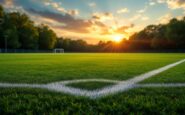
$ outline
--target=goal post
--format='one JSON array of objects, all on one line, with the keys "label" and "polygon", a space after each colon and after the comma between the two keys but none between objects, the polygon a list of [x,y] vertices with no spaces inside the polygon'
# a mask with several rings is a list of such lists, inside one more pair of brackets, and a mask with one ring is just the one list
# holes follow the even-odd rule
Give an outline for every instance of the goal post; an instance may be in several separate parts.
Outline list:
[{"label": "goal post", "polygon": [[52,51],[55,53],[64,53],[64,49],[61,48],[57,48]]}]

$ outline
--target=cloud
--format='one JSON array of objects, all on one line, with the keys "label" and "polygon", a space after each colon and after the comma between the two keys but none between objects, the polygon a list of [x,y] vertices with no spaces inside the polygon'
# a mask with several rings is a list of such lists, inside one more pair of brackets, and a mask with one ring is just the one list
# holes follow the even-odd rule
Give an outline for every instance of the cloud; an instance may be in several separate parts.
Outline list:
[{"label": "cloud", "polygon": [[58,11],[63,12],[61,13],[66,13],[70,15],[75,15],[73,16],[78,15],[79,15],[79,11],[77,9],[73,9],[67,10],[61,6],[63,4],[60,2],[54,2],[50,0],[43,3],[45,4],[43,5],[50,6]]},{"label": "cloud", "polygon": [[88,4],[90,7],[96,7],[96,3],[92,2]]},{"label": "cloud", "polygon": [[124,8],[117,11],[118,14],[127,13],[129,12],[128,8]]},{"label": "cloud", "polygon": [[74,10],[68,10],[68,12],[67,13],[71,15],[79,15],[79,11],[76,9],[72,9]]},{"label": "cloud", "polygon": [[0,3],[4,5],[2,6],[5,7],[5,8],[10,10],[11,9],[16,8],[14,5],[14,1],[12,0],[0,0]]},{"label": "cloud", "polygon": [[[73,32],[82,33],[92,33],[94,32],[102,35],[109,34],[110,34],[109,29],[110,27],[107,26],[98,20],[90,19],[87,20],[74,18],[74,17],[68,14],[62,14],[56,13],[49,11],[39,11],[32,9],[27,9],[28,12],[33,14],[38,15],[43,18],[45,22],[54,28],[56,28]],[[111,15],[106,13],[103,15],[107,16]]]},{"label": "cloud", "polygon": [[140,14],[137,14],[135,15],[129,19],[132,23],[133,22],[137,20],[146,21],[150,19],[148,16],[144,16]]},{"label": "cloud", "polygon": [[151,1],[150,1],[149,5],[152,6],[156,4],[155,2]]},{"label": "cloud", "polygon": [[89,28],[92,24],[93,23],[89,20],[77,19],[72,16],[68,14],[62,14],[56,13],[49,11],[40,11],[33,9],[26,9],[28,12],[36,15],[42,16],[42,17],[57,21],[58,22],[62,24],[54,27],[57,27],[63,29],[64,29],[77,32],[83,33],[87,33],[89,32],[88,30],[88,26]]},{"label": "cloud", "polygon": [[157,3],[166,3],[170,9],[179,9],[180,8],[185,9],[185,0],[157,0]]},{"label": "cloud", "polygon": [[145,12],[146,12],[146,11],[148,7],[146,6],[145,5],[144,9],[142,9],[136,12],[141,14]]},{"label": "cloud", "polygon": [[141,20],[146,21],[150,19],[149,17],[145,16],[141,18]]},{"label": "cloud", "polygon": [[133,27],[133,23],[131,26],[122,26],[116,29],[115,31],[116,33],[120,33],[129,34],[125,31]]},{"label": "cloud", "polygon": [[166,0],[157,0],[157,3],[165,3]]},{"label": "cloud", "polygon": [[13,0],[5,0],[3,1],[4,0],[0,1],[5,5],[3,6],[13,6],[14,4]]},{"label": "cloud", "polygon": [[55,8],[59,8],[62,3],[60,2],[56,2],[48,1],[43,3],[47,6],[51,6]]},{"label": "cloud", "polygon": [[103,13],[96,13],[98,12],[92,14],[92,19],[98,20],[101,21],[109,20],[113,19],[113,17],[112,13],[107,12]]},{"label": "cloud", "polygon": [[181,8],[185,9],[185,0],[167,0],[168,7],[172,9],[176,9]]},{"label": "cloud", "polygon": [[165,24],[169,22],[171,18],[172,19],[173,18],[171,14],[169,13],[159,18],[158,21],[160,24]]},{"label": "cloud", "polygon": [[109,27],[108,27],[104,24],[98,21],[94,21],[92,26],[89,28],[92,33],[96,33],[102,35],[110,34],[109,29]]},{"label": "cloud", "polygon": [[0,4],[2,4],[6,11],[10,12],[14,12],[18,11],[23,13],[27,13],[22,6],[19,6],[15,5],[15,1],[13,0],[0,0]]},{"label": "cloud", "polygon": [[[94,38],[98,36],[99,37],[105,38],[108,36],[115,34],[127,34],[127,30],[133,27],[129,26],[125,26],[124,24],[117,24],[117,25],[113,22],[115,22],[113,14],[108,12],[96,12],[92,14],[91,13],[91,17],[84,19],[79,16],[78,17],[75,15],[79,15],[80,12],[76,9],[65,9],[62,2],[55,2],[52,0],[38,0],[40,1],[34,0],[0,0],[0,3],[4,6],[6,6],[6,11],[10,11],[10,9],[14,11],[19,11],[23,12],[27,14],[31,17],[32,20],[36,20],[36,24],[38,25],[42,23],[47,25],[51,27],[58,35],[75,36],[86,38],[86,36],[88,36]],[[128,9],[120,9],[120,13],[126,13]],[[95,2],[94,5],[92,4],[89,6],[94,7],[96,6]],[[113,29],[112,28],[113,26],[117,27]]]},{"label": "cloud", "polygon": [[134,15],[132,18],[128,19],[132,22],[136,20],[137,20],[143,16],[141,14],[138,14]]}]

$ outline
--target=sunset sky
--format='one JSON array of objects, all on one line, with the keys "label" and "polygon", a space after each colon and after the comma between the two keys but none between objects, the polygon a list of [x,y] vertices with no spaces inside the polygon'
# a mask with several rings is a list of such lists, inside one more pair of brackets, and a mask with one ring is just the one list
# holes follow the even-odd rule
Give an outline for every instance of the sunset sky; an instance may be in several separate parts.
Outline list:
[{"label": "sunset sky", "polygon": [[132,34],[142,29],[147,25],[152,24],[167,23],[170,19],[174,17],[179,18],[183,17],[185,13],[185,0],[0,0],[0,3],[8,12],[17,11],[23,12],[29,15],[32,20],[37,24],[43,23],[49,26],[56,32],[58,36],[62,36],[71,38],[76,39],[82,39],[92,44],[96,43],[100,40],[106,41],[107,40],[113,40],[120,37],[128,38]]}]

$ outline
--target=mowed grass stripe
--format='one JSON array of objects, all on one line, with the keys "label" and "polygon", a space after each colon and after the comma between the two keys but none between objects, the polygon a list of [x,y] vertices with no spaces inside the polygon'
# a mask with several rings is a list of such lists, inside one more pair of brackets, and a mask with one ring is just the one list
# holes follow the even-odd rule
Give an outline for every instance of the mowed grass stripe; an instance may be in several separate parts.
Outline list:
[{"label": "mowed grass stripe", "polygon": [[185,63],[183,63],[175,67],[161,73],[151,78],[145,80],[140,83],[185,83]]},{"label": "mowed grass stripe", "polygon": [[90,54],[86,53],[82,54],[76,54],[70,53],[72,54],[57,54],[59,55],[53,54],[6,54],[0,55],[0,82],[28,83],[48,83],[57,81],[77,79],[103,78],[107,79],[124,80],[131,78],[135,76],[158,68],[177,61],[185,58],[185,54],[161,54],[153,53],[145,54],[135,53],[113,54],[108,54],[94,53]]}]

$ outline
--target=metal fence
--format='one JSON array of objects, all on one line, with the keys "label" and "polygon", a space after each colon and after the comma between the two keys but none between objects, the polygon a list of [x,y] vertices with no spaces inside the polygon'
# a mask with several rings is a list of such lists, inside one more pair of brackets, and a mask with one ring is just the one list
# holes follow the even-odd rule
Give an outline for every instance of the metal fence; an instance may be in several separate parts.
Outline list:
[{"label": "metal fence", "polygon": [[37,50],[25,49],[0,49],[0,53],[52,53],[55,51],[51,50],[41,50],[35,49]]}]

